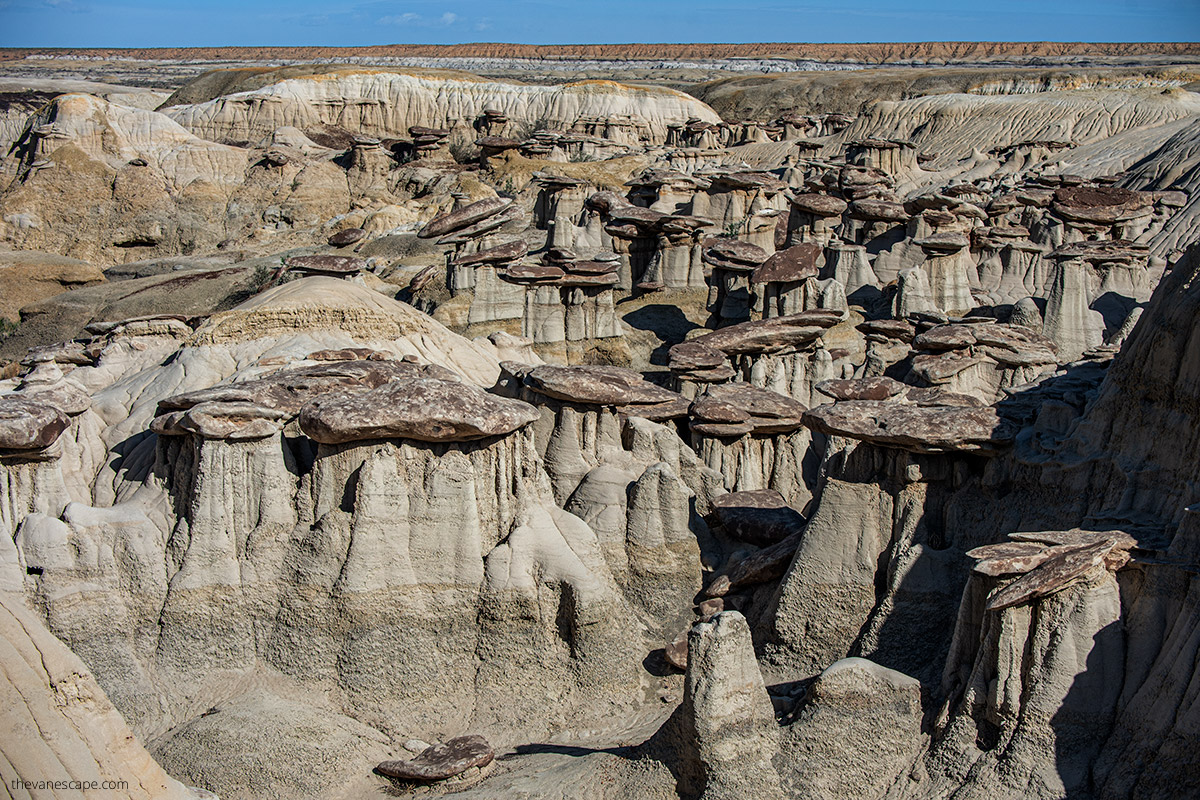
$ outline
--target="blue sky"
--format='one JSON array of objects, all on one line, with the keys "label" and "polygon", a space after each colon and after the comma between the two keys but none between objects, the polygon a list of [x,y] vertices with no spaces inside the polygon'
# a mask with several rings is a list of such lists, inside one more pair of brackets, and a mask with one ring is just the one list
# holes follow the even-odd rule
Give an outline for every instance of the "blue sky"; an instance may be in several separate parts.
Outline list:
[{"label": "blue sky", "polygon": [[286,2],[239,0],[0,0],[0,47],[100,47],[302,45],[350,46],[397,43],[521,42],[526,43],[731,42],[787,41],[805,42],[940,41],[1197,41],[1200,37],[1200,0],[827,0],[746,0],[742,3],[707,0],[513,0],[409,0],[402,2],[375,0],[290,0]]}]

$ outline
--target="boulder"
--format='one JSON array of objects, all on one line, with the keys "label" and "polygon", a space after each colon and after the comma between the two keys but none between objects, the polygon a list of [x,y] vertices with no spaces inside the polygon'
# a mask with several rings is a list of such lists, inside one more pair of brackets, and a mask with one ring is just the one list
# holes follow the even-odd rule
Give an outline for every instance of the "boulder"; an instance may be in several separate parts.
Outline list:
[{"label": "boulder", "polygon": [[441,237],[480,222],[502,211],[512,203],[511,198],[491,197],[469,204],[457,210],[433,219],[418,232],[418,237],[424,239]]},{"label": "boulder", "polygon": [[70,421],[66,413],[52,405],[16,394],[0,395],[0,450],[37,450],[46,448],[55,443],[60,435],[69,426]]},{"label": "boulder", "polygon": [[367,231],[361,228],[349,228],[336,232],[328,238],[328,244],[335,247],[345,247],[357,243],[367,236]]},{"label": "boulder", "polygon": [[726,532],[735,538],[759,546],[773,545],[800,531],[803,527],[805,520],[796,510],[787,505],[782,495],[774,490],[764,489],[727,493],[716,498],[713,504],[714,514]]},{"label": "boulder", "polygon": [[431,782],[443,780],[456,776],[474,767],[483,767],[491,763],[495,754],[485,737],[474,734],[454,738],[423,750],[415,759],[386,761],[379,764],[376,769],[380,773],[389,777],[418,782]]}]

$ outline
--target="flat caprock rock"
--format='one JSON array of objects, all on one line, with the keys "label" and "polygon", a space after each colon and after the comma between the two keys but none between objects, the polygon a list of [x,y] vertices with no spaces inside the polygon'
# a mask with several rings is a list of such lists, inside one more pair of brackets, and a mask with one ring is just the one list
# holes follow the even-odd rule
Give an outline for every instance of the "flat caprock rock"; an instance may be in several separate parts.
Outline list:
[{"label": "flat caprock rock", "polygon": [[293,256],[284,261],[288,268],[307,273],[322,275],[338,276],[355,274],[369,269],[369,265],[364,259],[348,256],[324,255]]},{"label": "flat caprock rock", "polygon": [[68,416],[61,410],[48,404],[39,402],[14,394],[0,396],[0,450],[37,450],[51,446],[70,424]]},{"label": "flat caprock rock", "polygon": [[977,408],[958,406],[917,405],[884,401],[850,400],[813,408],[804,414],[804,425],[828,435],[843,436],[919,453],[936,453],[962,451],[993,453],[1012,442],[1016,432],[1012,425],[1000,417],[992,407]]},{"label": "flat caprock rock", "polygon": [[717,349],[728,355],[777,352],[789,348],[798,348],[812,343],[822,336],[825,330],[839,323],[843,317],[842,311],[817,309],[784,316],[735,324],[688,341]]},{"label": "flat caprock rock", "polygon": [[691,406],[692,430],[698,433],[722,436],[748,433],[765,434],[787,433],[802,427],[805,406],[792,398],[746,383],[730,383],[710,386]]},{"label": "flat caprock rock", "polygon": [[484,767],[494,759],[494,752],[484,737],[477,735],[469,735],[451,739],[444,743],[429,747],[411,760],[386,761],[377,766],[377,771],[386,776],[410,781],[431,782],[443,780],[456,776],[473,767]]},{"label": "flat caprock rock", "polygon": [[290,418],[289,413],[248,402],[201,402],[185,410],[166,412],[155,417],[150,424],[150,431],[163,436],[194,434],[204,439],[225,440],[249,440],[265,438],[278,432]]},{"label": "flat caprock rock", "polygon": [[820,245],[813,242],[806,242],[776,252],[769,257],[751,274],[750,281],[755,284],[772,283],[796,283],[818,275],[818,261],[823,251]]},{"label": "flat caprock rock", "polygon": [[500,245],[460,257],[453,262],[455,266],[474,266],[492,263],[515,261],[525,256],[528,252],[528,244],[522,240],[515,240]]},{"label": "flat caprock rock", "polygon": [[1139,542],[1133,535],[1121,530],[1092,531],[1075,528],[1069,530],[1059,531],[1017,532],[1009,534],[1009,538],[1019,542],[1034,542],[1052,545],[1076,546],[1093,544],[1105,540],[1113,540],[1115,550],[1126,550],[1138,546]]},{"label": "flat caprock rock", "polygon": [[364,360],[334,361],[282,371],[264,378],[215,386],[166,398],[158,403],[158,414],[151,423],[150,430],[160,435],[172,436],[194,434],[206,439],[245,440],[269,437],[298,415],[304,404],[313,398],[333,392],[345,393],[364,392],[394,380],[421,378],[455,380],[455,375],[443,367],[404,362]]},{"label": "flat caprock rock", "polygon": [[672,346],[669,351],[669,367],[673,371],[707,370],[719,368],[725,365],[727,360],[725,354],[719,350],[694,341],[685,341]]},{"label": "flat caprock rock", "polygon": [[847,202],[839,198],[823,194],[807,193],[795,195],[790,201],[793,206],[799,210],[820,217],[838,217],[848,208]]},{"label": "flat caprock rock", "polygon": [[1112,186],[1075,186],[1055,189],[1053,209],[1058,215],[1067,219],[1093,223],[1109,224],[1149,213],[1154,200],[1150,194]]},{"label": "flat caprock rock", "polygon": [[335,361],[283,370],[263,378],[218,385],[165,398],[158,403],[158,413],[187,409],[202,403],[245,403],[286,412],[293,417],[307,401],[319,395],[335,391],[370,390],[393,380],[412,378],[427,378],[450,379],[454,374],[442,367],[397,361],[355,360],[351,361]]},{"label": "flat caprock rock", "polygon": [[313,440],[326,444],[375,439],[406,439],[430,442],[460,442],[499,436],[513,432],[538,418],[538,410],[527,403],[494,395],[462,382],[426,378],[392,381],[363,393],[338,393],[320,396],[306,403],[299,413],[300,429]]},{"label": "flat caprock rock", "polygon": [[555,399],[591,405],[614,406],[667,403],[679,400],[679,395],[649,382],[635,371],[618,367],[588,366],[538,366],[525,375],[524,384],[536,392]]},{"label": "flat caprock rock", "polygon": [[1069,549],[1051,558],[1016,580],[991,594],[988,599],[987,611],[995,611],[1017,605],[1058,592],[1094,574],[1105,566],[1105,557],[1114,549],[1114,539],[1105,539],[1098,542]]},{"label": "flat caprock rock", "polygon": [[850,400],[884,401],[907,391],[909,386],[889,377],[879,376],[853,379],[833,379],[817,383],[814,388],[820,393],[839,401]]}]

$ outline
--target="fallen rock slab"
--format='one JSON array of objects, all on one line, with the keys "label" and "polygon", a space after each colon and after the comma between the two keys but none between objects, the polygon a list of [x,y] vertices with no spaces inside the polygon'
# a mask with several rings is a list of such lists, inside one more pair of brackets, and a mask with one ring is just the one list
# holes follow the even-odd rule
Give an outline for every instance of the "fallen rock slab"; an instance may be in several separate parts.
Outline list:
[{"label": "fallen rock slab", "polygon": [[728,534],[742,541],[761,546],[774,544],[801,530],[805,523],[804,517],[788,505],[780,492],[769,489],[726,493],[713,501],[714,514]]},{"label": "fallen rock slab", "polygon": [[444,743],[432,746],[422,752],[412,760],[398,760],[382,762],[376,768],[378,772],[388,777],[421,782],[431,782],[445,780],[460,774],[473,767],[484,767],[494,759],[494,752],[485,738],[478,735],[468,735],[451,739]]}]

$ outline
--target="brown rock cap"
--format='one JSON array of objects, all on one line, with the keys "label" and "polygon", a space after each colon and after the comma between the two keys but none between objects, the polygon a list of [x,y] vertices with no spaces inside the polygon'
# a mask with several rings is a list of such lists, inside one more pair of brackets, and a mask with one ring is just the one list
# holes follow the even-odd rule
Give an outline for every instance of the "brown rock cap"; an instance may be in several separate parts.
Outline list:
[{"label": "brown rock cap", "polygon": [[350,228],[336,232],[328,238],[328,244],[335,247],[342,247],[351,245],[363,239],[368,234],[363,228]]},{"label": "brown rock cap", "polygon": [[672,346],[669,351],[669,367],[673,371],[708,370],[718,368],[726,364],[727,359],[722,351],[693,340],[680,343]]},{"label": "brown rock cap", "polygon": [[990,595],[986,607],[988,611],[997,611],[1053,594],[1081,581],[1099,576],[1105,567],[1105,557],[1113,550],[1115,542],[1111,538],[1094,543],[1066,549],[1045,561],[1003,588],[997,590]]},{"label": "brown rock cap", "polygon": [[1012,442],[1016,432],[1014,426],[1001,418],[993,408],[940,405],[923,405],[884,401],[850,400],[816,407],[804,414],[804,425],[822,433],[858,439],[882,446],[920,453],[939,453],[960,451],[993,453]]},{"label": "brown rock cap", "polygon": [[285,264],[290,269],[315,274],[335,276],[344,276],[368,270],[369,266],[365,260],[356,257],[329,255],[293,256],[286,259]]},{"label": "brown rock cap", "polygon": [[820,217],[837,217],[847,210],[848,204],[844,200],[830,195],[810,193],[804,193],[793,196],[790,200],[792,206],[801,211]]},{"label": "brown rock cap", "polygon": [[406,439],[429,442],[462,442],[509,434],[538,418],[538,410],[527,403],[490,394],[472,385],[456,381],[427,378],[412,378],[394,381],[364,392],[327,394],[310,400],[300,411],[299,422],[302,431],[316,441],[327,444],[376,439]]},{"label": "brown rock cap", "polygon": [[822,381],[814,386],[817,391],[837,401],[846,400],[860,400],[883,401],[906,392],[910,387],[891,378],[881,376],[855,379],[837,379]]},{"label": "brown rock cap", "polygon": [[805,523],[804,517],[788,505],[780,492],[770,489],[725,493],[713,501],[714,514],[727,533],[742,541],[761,546],[774,544],[802,530]]},{"label": "brown rock cap", "polygon": [[525,256],[528,252],[528,244],[523,240],[519,239],[459,257],[453,262],[455,266],[474,266],[492,263],[500,263],[510,261],[515,261]]},{"label": "brown rock cap", "polygon": [[805,406],[792,398],[746,383],[727,383],[709,386],[705,393],[694,401],[690,410],[691,428],[696,433],[720,436],[738,436],[750,433],[765,435],[792,432],[802,427]]},{"label": "brown rock cap", "polygon": [[741,323],[723,328],[690,341],[719,350],[727,355],[748,354],[775,352],[811,344],[821,337],[825,330],[839,323],[842,319],[842,313],[835,310],[817,309],[790,315]]},{"label": "brown rock cap", "polygon": [[679,395],[647,381],[637,372],[619,367],[597,366],[559,366],[545,365],[536,367],[525,375],[524,382],[527,387],[538,393],[554,399],[590,405],[610,406],[649,405],[676,401],[680,399]]},{"label": "brown rock cap", "polygon": [[1089,223],[1110,224],[1148,214],[1154,201],[1153,195],[1113,186],[1065,186],[1054,190],[1053,212],[1065,219]]},{"label": "brown rock cap", "polygon": [[818,260],[823,252],[819,244],[807,242],[774,253],[755,269],[750,278],[751,283],[760,284],[773,282],[786,283],[803,281],[818,274]]},{"label": "brown rock cap", "polygon": [[717,266],[731,265],[727,268],[741,269],[748,271],[762,263],[768,258],[768,253],[756,245],[738,239],[725,237],[713,237],[704,241],[704,247],[703,256],[706,261]]},{"label": "brown rock cap", "polygon": [[0,450],[39,450],[53,445],[70,424],[67,414],[54,406],[14,394],[0,395]]}]

